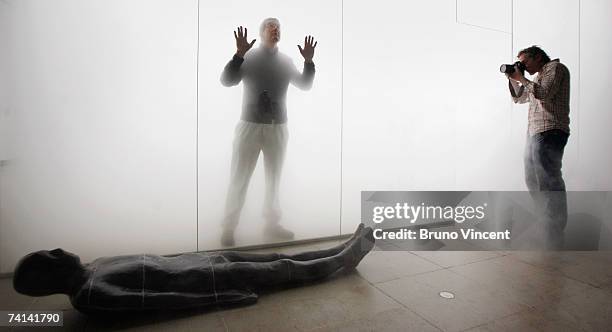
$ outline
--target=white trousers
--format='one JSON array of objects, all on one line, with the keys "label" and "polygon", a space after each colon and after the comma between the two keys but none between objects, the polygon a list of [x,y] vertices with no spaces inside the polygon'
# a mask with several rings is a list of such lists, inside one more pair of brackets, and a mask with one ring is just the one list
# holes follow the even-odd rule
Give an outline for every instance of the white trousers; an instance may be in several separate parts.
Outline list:
[{"label": "white trousers", "polygon": [[226,201],[224,227],[232,229],[237,226],[244,203],[250,179],[257,163],[260,152],[263,150],[265,174],[265,195],[263,211],[263,215],[269,225],[274,225],[278,223],[281,217],[281,212],[278,194],[280,178],[285,155],[288,138],[287,124],[265,124],[241,121],[236,125],[232,156],[230,180]]}]

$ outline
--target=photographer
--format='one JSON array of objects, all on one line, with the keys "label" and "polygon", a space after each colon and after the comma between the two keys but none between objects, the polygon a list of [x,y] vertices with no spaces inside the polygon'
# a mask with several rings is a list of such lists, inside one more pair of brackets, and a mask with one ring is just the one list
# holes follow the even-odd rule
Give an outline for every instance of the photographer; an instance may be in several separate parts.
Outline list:
[{"label": "photographer", "polygon": [[526,79],[521,69],[506,74],[509,79],[509,87],[514,103],[524,103],[529,102],[528,121],[528,131],[524,162],[525,166],[525,181],[534,201],[539,215],[544,223],[547,239],[547,247],[551,249],[560,249],[563,245],[563,231],[567,222],[567,200],[565,190],[565,185],[562,175],[562,158],[569,135],[570,75],[566,66],[560,63],[558,59],[552,60],[540,47],[532,46],[522,50],[518,54],[519,63],[514,67],[521,67],[531,75],[538,74],[533,81]]}]

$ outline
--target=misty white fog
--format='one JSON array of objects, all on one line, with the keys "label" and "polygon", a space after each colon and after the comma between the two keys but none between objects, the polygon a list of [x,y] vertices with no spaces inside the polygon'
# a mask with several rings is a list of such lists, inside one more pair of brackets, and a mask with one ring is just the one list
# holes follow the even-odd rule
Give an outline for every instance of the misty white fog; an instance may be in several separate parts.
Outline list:
[{"label": "misty white fog", "polygon": [[[498,70],[500,64],[514,62],[518,50],[536,43],[567,65],[571,73],[571,135],[565,151],[563,170],[568,190],[612,190],[610,143],[610,64],[602,59],[612,58],[611,3],[600,0],[580,1],[441,0],[422,2],[317,0],[299,4],[282,1],[179,1],[7,0],[0,2],[0,38],[7,51],[0,53],[0,220],[0,272],[10,272],[18,258],[31,251],[60,247],[80,254],[85,262],[95,257],[140,252],[163,254],[220,248],[221,221],[228,186],[234,129],[240,118],[243,86],[225,87],[218,81],[222,70],[235,52],[233,32],[239,25],[249,28],[249,39],[258,38],[259,25],[265,17],[277,17],[281,23],[279,50],[290,57],[300,72],[304,63],[297,46],[310,34],[318,41],[314,57],[316,73],[312,89],[305,92],[290,85],[287,97],[289,139],[280,188],[282,224],[296,233],[296,240],[351,233],[360,218],[360,192],[367,190],[525,190],[522,159],[527,121],[527,106],[511,104],[506,79]],[[238,246],[262,244],[264,182],[263,159],[261,154],[248,191],[236,237]],[[533,11],[539,12],[535,26]]]}]

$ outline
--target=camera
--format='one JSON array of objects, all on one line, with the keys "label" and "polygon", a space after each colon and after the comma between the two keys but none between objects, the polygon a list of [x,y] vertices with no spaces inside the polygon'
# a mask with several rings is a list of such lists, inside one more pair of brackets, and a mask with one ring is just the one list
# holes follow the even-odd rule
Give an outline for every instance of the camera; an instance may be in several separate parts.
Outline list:
[{"label": "camera", "polygon": [[272,101],[269,94],[268,90],[263,90],[263,91],[259,96],[258,104],[260,111],[265,112],[263,113],[269,112],[267,113],[272,112]]},{"label": "camera", "polygon": [[509,74],[514,73],[517,68],[523,75],[526,68],[525,66],[521,61],[517,61],[513,64],[502,64],[500,67],[500,72],[503,73]]}]

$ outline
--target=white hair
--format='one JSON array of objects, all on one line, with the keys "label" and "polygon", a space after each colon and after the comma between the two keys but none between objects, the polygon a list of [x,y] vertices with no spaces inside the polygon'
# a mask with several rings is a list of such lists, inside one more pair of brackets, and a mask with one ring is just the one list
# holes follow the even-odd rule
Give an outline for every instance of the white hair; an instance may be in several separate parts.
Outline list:
[{"label": "white hair", "polygon": [[268,23],[275,23],[280,29],[280,23],[278,19],[276,18],[271,17],[263,20],[260,26],[260,36],[263,37],[263,35],[265,28]]}]

